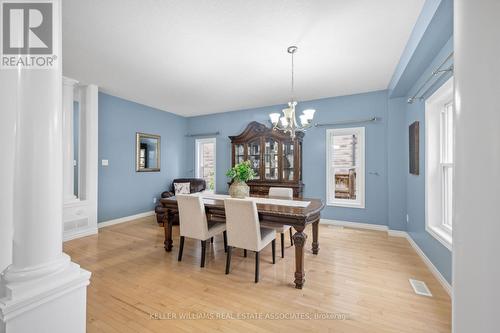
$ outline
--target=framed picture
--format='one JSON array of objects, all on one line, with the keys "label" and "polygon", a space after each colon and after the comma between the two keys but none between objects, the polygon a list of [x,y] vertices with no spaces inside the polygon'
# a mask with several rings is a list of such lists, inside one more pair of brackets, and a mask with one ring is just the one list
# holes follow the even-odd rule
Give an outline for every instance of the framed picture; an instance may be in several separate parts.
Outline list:
[{"label": "framed picture", "polygon": [[414,121],[409,127],[409,170],[410,174],[419,175],[419,121]]}]

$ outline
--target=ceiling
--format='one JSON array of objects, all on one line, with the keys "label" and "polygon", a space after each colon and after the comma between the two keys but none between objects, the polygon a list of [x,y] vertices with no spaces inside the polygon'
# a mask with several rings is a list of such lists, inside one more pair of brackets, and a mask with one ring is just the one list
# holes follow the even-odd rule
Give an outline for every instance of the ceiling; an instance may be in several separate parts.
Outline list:
[{"label": "ceiling", "polygon": [[297,45],[299,49],[295,57],[295,96],[299,101],[386,89],[425,0],[324,0],[272,0],[179,0],[175,1],[145,0],[63,0],[63,74],[84,83],[95,83],[105,92],[183,116],[191,116],[286,103],[290,97],[290,58],[285,50],[290,45]]}]

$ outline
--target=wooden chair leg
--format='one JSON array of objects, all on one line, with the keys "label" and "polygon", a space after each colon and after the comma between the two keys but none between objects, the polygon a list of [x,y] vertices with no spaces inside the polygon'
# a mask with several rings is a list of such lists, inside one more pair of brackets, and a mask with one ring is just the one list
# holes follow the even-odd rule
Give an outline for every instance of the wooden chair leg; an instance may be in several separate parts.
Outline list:
[{"label": "wooden chair leg", "polygon": [[225,274],[229,274],[230,269],[231,257],[232,248],[231,246],[227,246],[226,264],[226,267]]},{"label": "wooden chair leg", "polygon": [[292,246],[294,245],[293,240],[293,235],[292,228],[289,229],[290,237],[290,241]]},{"label": "wooden chair leg", "polygon": [[223,232],[224,246],[224,251],[227,252],[227,232],[225,231]]},{"label": "wooden chair leg", "polygon": [[280,233],[281,239],[281,257],[284,258],[284,246],[285,248],[284,241],[284,233]]},{"label": "wooden chair leg", "polygon": [[202,244],[201,251],[202,251],[201,256],[201,262],[200,267],[204,268],[203,267],[205,266],[205,262],[206,246],[206,240],[202,241],[201,242],[201,246]]},{"label": "wooden chair leg", "polygon": [[182,259],[183,252],[184,242],[185,237],[183,236],[181,236],[180,239],[179,250],[178,257],[178,261],[181,261]]},{"label": "wooden chair leg", "polygon": [[272,241],[272,263],[275,264],[275,260],[276,254],[275,256],[276,248],[276,241],[274,238]]},{"label": "wooden chair leg", "polygon": [[244,249],[244,257],[247,257],[247,251],[248,250]]},{"label": "wooden chair leg", "polygon": [[255,255],[255,283],[258,283],[259,281],[259,261],[260,263],[259,256],[259,252],[256,252]]}]

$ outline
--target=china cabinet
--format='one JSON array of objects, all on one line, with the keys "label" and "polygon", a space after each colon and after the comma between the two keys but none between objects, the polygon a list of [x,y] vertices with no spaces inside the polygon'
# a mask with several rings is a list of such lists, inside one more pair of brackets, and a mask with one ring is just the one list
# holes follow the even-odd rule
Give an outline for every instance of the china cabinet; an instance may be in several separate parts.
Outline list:
[{"label": "china cabinet", "polygon": [[290,135],[268,127],[263,124],[256,122],[251,122],[241,134],[229,137],[232,144],[232,166],[245,160],[249,160],[256,174],[255,178],[247,183],[250,187],[250,192],[253,194],[267,195],[269,187],[289,187],[293,189],[295,197],[301,197],[304,185],[302,182],[302,143],[304,132],[298,132],[295,138],[291,139]]}]

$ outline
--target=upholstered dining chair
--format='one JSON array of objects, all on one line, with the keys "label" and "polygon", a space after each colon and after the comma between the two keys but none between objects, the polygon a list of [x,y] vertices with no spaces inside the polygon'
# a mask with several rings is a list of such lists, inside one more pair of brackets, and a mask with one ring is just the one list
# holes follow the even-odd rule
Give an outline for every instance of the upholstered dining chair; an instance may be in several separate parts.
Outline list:
[{"label": "upholstered dining chair", "polygon": [[196,239],[201,241],[202,248],[201,251],[201,262],[200,267],[204,267],[205,265],[206,243],[208,239],[212,239],[215,235],[222,233],[224,234],[224,248],[227,249],[226,236],[226,225],[223,223],[215,223],[209,224],[208,222],[202,197],[197,195],[179,195],[176,196],[178,205],[179,213],[180,239],[178,261],[182,260],[184,241],[185,237]]},{"label": "upholstered dining chair", "polygon": [[[279,232],[281,237],[281,257],[284,258],[284,240],[285,234],[289,229],[290,239],[291,245],[293,246],[292,228],[288,225],[277,225],[269,223],[262,223],[261,225],[267,228],[272,228]],[[283,199],[287,199],[292,200],[293,198],[293,188],[271,187],[269,189],[268,196],[271,198]]]},{"label": "upholstered dining chair", "polygon": [[229,274],[230,268],[232,248],[235,247],[255,252],[255,283],[259,282],[259,254],[262,249],[270,243],[272,243],[272,253],[273,265],[275,262],[275,238],[276,234],[274,229],[266,228],[261,227],[255,202],[250,200],[240,199],[228,199],[224,199],[226,221],[228,245],[227,249],[226,268],[225,274]]}]

